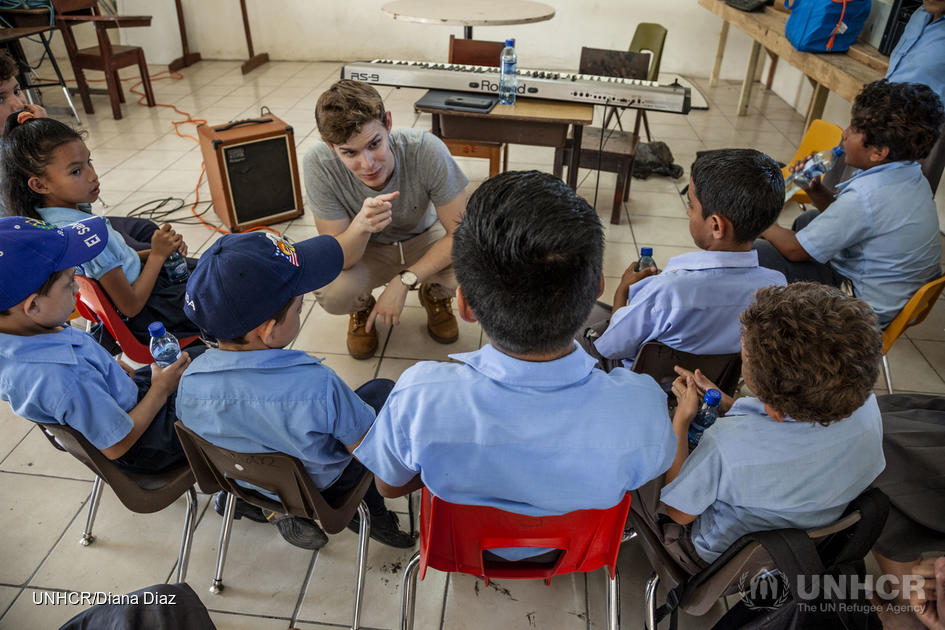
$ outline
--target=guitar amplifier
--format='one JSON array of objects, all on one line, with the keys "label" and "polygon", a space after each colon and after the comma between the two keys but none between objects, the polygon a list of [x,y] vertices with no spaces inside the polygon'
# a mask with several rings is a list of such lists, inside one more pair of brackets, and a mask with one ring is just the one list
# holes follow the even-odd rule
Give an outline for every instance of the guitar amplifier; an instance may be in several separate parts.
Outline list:
[{"label": "guitar amplifier", "polygon": [[217,126],[200,125],[197,129],[215,213],[230,229],[237,232],[247,228],[290,220],[302,214],[303,208],[293,129],[275,115],[267,114],[259,118],[240,120]]}]

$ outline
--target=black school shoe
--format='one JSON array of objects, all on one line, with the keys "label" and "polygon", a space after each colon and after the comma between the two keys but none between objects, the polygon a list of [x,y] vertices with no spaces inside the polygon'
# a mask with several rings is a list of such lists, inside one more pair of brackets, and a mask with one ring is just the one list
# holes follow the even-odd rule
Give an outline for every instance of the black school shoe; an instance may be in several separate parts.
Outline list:
[{"label": "black school shoe", "polygon": [[[415,538],[408,533],[400,530],[397,515],[388,509],[385,514],[379,517],[371,516],[371,527],[370,538],[388,546],[396,548],[409,548],[414,546]],[[346,527],[357,534],[360,527],[360,518],[357,512]]]},{"label": "black school shoe", "polygon": [[294,546],[309,550],[316,550],[325,546],[328,541],[328,537],[314,521],[289,515],[272,512],[265,512],[267,520],[276,527],[284,540]]},{"label": "black school shoe", "polygon": [[[261,508],[250,504],[235,496],[236,504],[234,515],[234,520],[238,520],[244,517],[255,522],[265,523],[267,520]],[[226,491],[220,491],[215,495],[214,504],[214,509],[221,517],[225,515],[226,495]]]}]

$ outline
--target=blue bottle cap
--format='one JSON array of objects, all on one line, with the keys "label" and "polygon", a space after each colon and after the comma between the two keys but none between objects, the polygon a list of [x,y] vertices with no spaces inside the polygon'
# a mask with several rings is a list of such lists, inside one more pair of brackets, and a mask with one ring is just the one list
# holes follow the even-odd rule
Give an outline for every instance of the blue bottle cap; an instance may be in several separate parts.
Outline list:
[{"label": "blue bottle cap", "polygon": [[845,151],[842,145],[839,145],[832,150],[835,157],[840,157],[838,156],[844,155]]},{"label": "blue bottle cap", "polygon": [[506,39],[505,42],[505,46],[508,47],[514,47],[514,39]]},{"label": "blue bottle cap", "polygon": [[716,406],[720,404],[721,398],[721,392],[716,389],[709,389],[705,392],[704,399],[705,403],[711,406]]},{"label": "blue bottle cap", "polygon": [[152,323],[148,326],[148,330],[151,336],[157,338],[164,336],[166,332],[165,328],[162,322],[157,321]]},{"label": "blue bottle cap", "polygon": [[641,256],[652,256],[653,251],[652,247],[644,247],[640,249]]}]

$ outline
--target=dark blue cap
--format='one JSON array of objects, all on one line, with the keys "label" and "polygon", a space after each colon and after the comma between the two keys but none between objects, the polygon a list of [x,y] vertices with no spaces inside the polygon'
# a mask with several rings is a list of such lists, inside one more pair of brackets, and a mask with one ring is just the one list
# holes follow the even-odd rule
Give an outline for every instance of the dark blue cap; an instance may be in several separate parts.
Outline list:
[{"label": "dark blue cap", "polygon": [[6,310],[20,303],[42,286],[53,273],[79,265],[92,259],[104,249],[108,240],[107,225],[103,217],[91,216],[86,220],[58,227],[40,220],[22,217],[0,217],[0,310]]},{"label": "dark blue cap", "polygon": [[148,325],[148,331],[152,338],[160,338],[166,334],[166,330],[162,322],[156,321]]},{"label": "dark blue cap", "polygon": [[641,248],[641,256],[652,256],[653,251],[652,247],[645,247]]},{"label": "dark blue cap", "polygon": [[200,257],[187,283],[184,311],[188,318],[211,336],[222,340],[239,338],[274,316],[291,298],[321,288],[335,279],[342,271],[344,255],[340,245],[333,236],[320,236],[296,243],[267,232],[224,235]]},{"label": "dark blue cap", "polygon": [[709,389],[705,392],[704,399],[705,403],[711,406],[716,406],[720,404],[721,398],[721,392],[716,389]]}]

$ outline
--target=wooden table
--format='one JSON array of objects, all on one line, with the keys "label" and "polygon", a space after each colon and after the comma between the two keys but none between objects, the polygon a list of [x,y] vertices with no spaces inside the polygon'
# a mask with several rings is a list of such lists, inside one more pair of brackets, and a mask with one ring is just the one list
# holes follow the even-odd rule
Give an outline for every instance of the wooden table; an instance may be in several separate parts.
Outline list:
[{"label": "wooden table", "polygon": [[396,20],[433,24],[463,26],[465,39],[473,39],[472,26],[492,26],[533,23],[551,19],[555,14],[555,9],[547,4],[526,0],[441,0],[432,3],[428,0],[396,0],[382,6],[382,11]]},{"label": "wooden table", "polygon": [[[592,104],[572,103],[519,97],[512,105],[497,104],[489,113],[467,112],[445,112],[441,109],[415,107],[419,111],[433,114],[433,133],[438,136],[469,141],[501,142],[539,146],[566,147],[568,142],[568,128],[572,128],[573,140],[571,144],[572,158],[571,164],[578,164],[583,127],[592,123],[594,110]],[[578,168],[569,168],[567,183],[572,189],[576,189]]]},{"label": "wooden table", "polygon": [[762,47],[772,58],[772,67],[766,82],[769,89],[777,59],[781,58],[800,70],[812,84],[813,92],[806,116],[806,127],[814,119],[821,117],[830,90],[851,103],[865,84],[883,78],[890,59],[868,44],[856,43],[847,52],[814,54],[797,51],[784,36],[787,14],[769,7],[759,12],[743,12],[731,7],[721,0],[699,0],[700,5],[722,18],[723,22],[710,85],[717,83],[725,48],[729,26],[734,25],[754,40],[737,108],[737,116],[746,115],[752,87],[758,70]]}]

